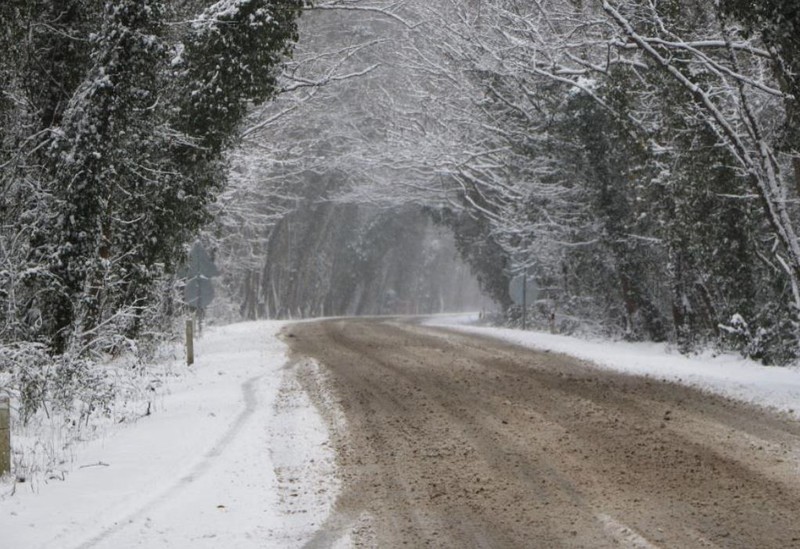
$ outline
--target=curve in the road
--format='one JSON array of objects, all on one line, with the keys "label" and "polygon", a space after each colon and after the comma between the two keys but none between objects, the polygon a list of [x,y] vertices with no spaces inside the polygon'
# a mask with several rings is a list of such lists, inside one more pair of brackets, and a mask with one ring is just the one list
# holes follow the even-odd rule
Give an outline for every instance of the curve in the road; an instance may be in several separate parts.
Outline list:
[{"label": "curve in the road", "polygon": [[796,422],[682,386],[611,373],[565,356],[526,350],[496,341],[371,318],[292,325],[288,341],[297,357],[310,357],[323,364],[347,426],[334,436],[343,485],[335,513],[310,544],[341,537],[342,528],[359,523],[351,537],[359,547],[711,547],[774,548],[800,547],[800,482],[796,479],[800,430]]}]

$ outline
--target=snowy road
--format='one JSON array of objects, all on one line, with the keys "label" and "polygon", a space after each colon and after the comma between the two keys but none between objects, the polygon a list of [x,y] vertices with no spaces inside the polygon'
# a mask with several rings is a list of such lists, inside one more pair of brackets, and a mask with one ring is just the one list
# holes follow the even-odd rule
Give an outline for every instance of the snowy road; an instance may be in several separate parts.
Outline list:
[{"label": "snowy road", "polygon": [[[375,319],[329,321],[287,327],[302,383],[328,417],[342,486],[333,514],[305,547],[327,547],[342,538],[359,547],[659,547],[742,547],[777,548],[800,547],[800,474],[800,423],[680,385],[610,372],[555,353],[537,352],[474,336]],[[316,363],[321,363],[334,398],[321,399]],[[302,357],[314,358],[303,366]]]},{"label": "snowy road", "polygon": [[[148,417],[118,425],[74,449],[72,469],[63,480],[50,478],[3,488],[0,498],[0,549],[58,548],[218,548],[265,549],[377,547],[711,547],[800,547],[800,423],[677,384],[622,375],[552,352],[531,351],[494,339],[387,320],[365,319],[292,324],[273,322],[248,323],[212,329],[198,342],[196,366],[173,365]],[[636,372],[677,379],[796,412],[800,383],[798,371],[666,356],[649,347],[581,342],[560,336],[491,329],[459,328],[568,351]]]}]

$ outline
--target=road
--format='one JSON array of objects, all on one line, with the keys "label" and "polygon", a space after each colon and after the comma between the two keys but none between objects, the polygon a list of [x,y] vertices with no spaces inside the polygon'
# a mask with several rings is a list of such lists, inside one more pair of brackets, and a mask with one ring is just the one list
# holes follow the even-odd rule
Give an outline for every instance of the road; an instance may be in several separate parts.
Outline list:
[{"label": "road", "polygon": [[306,376],[306,388],[323,411],[333,432],[342,487],[334,512],[306,547],[328,547],[346,532],[355,547],[542,548],[666,547],[777,548],[800,547],[800,427],[796,421],[678,385],[611,373],[566,356],[532,351],[491,340],[389,320],[332,320],[294,325],[284,333],[303,381],[303,362],[311,358],[325,366],[324,388],[317,376]]}]

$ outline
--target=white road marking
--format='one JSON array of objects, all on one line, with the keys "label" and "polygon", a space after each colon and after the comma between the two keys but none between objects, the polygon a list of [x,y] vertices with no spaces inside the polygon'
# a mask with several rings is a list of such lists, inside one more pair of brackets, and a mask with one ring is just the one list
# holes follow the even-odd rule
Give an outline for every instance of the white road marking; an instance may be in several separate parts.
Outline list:
[{"label": "white road marking", "polygon": [[631,528],[619,522],[610,516],[605,514],[599,514],[595,516],[602,523],[607,534],[608,534],[624,547],[630,549],[658,549],[658,547],[646,539]]}]

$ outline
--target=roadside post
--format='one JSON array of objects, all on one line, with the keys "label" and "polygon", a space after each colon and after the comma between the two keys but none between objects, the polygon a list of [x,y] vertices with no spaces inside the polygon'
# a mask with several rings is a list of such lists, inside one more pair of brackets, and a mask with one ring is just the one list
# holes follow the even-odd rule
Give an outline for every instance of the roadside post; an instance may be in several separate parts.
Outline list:
[{"label": "roadside post", "polygon": [[5,395],[0,395],[0,475],[11,472],[11,455],[10,432],[10,406],[9,397]]},{"label": "roadside post", "polygon": [[524,331],[526,330],[527,308],[527,272],[524,272],[522,276],[523,276],[522,287],[522,330]]},{"label": "roadside post", "polygon": [[191,366],[194,362],[193,335],[193,321],[191,318],[187,318],[185,322],[186,346],[186,356],[187,366]]}]

